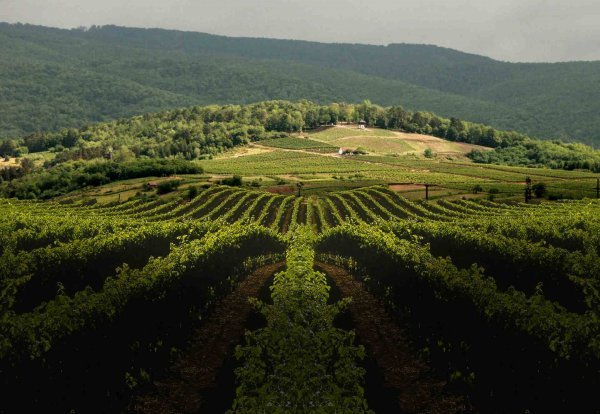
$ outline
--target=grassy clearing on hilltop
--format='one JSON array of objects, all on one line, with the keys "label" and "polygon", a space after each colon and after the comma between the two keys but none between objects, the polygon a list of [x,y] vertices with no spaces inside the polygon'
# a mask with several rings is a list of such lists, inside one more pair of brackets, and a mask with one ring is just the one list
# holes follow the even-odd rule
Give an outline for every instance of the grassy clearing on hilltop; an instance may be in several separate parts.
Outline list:
[{"label": "grassy clearing on hilltop", "polygon": [[453,142],[428,135],[387,130],[376,128],[359,129],[356,125],[343,125],[323,129],[313,132],[308,132],[305,136],[313,140],[324,142],[337,147],[354,149],[362,148],[371,153],[380,155],[401,154],[421,154],[428,148],[439,155],[450,156],[465,158],[468,153],[473,150],[490,150],[482,146],[458,142]]},{"label": "grassy clearing on hilltop", "polygon": [[[548,194],[579,198],[595,196],[595,179],[600,175],[585,171],[568,171],[543,168],[532,168],[476,164],[464,157],[465,153],[478,146],[442,140],[435,137],[371,128],[364,130],[351,125],[323,128],[314,132],[306,132],[293,137],[270,139],[226,152],[211,160],[199,161],[208,174],[221,176],[230,174],[244,176],[246,182],[256,182],[257,175],[265,175],[275,181],[288,183],[278,185],[274,191],[282,191],[282,187],[289,187],[289,192],[294,192],[294,183],[302,181],[306,184],[304,191],[310,193],[357,187],[364,183],[368,185],[388,183],[396,184],[395,189],[411,199],[424,198],[424,183],[432,184],[429,195],[434,198],[476,197],[489,196],[490,191],[494,198],[520,200],[523,194],[525,177],[530,177],[534,183],[546,184]],[[339,145],[351,149],[361,147],[367,149],[368,155],[339,155],[337,145],[342,142],[351,142],[356,145]],[[402,153],[394,153],[389,149],[410,146],[435,149],[433,158],[426,158],[421,151],[414,150]],[[272,181],[261,181],[260,186],[272,186]]]}]

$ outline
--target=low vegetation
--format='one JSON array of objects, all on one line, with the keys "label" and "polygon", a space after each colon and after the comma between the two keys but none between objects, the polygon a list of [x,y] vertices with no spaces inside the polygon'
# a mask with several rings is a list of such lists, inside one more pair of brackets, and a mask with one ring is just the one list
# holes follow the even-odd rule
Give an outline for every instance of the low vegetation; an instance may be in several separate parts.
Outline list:
[{"label": "low vegetation", "polygon": [[[375,401],[360,358],[371,353],[350,330],[336,326],[349,299],[336,298],[326,274],[314,270],[315,259],[346,269],[388,307],[415,348],[408,351],[435,376],[436,389],[450,397],[441,401],[464,401],[475,410],[536,411],[574,407],[588,413],[598,385],[599,336],[600,235],[598,202],[592,200],[540,204],[502,204],[479,200],[412,202],[381,186],[308,197],[285,196],[224,186],[202,189],[190,200],[133,199],[119,204],[90,206],[0,199],[0,368],[0,380],[7,393],[1,405],[34,409],[42,405],[57,411],[122,410],[135,393],[151,391],[153,382],[160,382],[214,304],[255,267],[281,260],[285,249],[286,269],[276,274],[266,296],[254,301],[266,324],[251,329],[238,349],[237,396],[228,402],[234,411],[253,412],[270,407],[285,407],[292,411],[345,409],[365,413]],[[20,399],[26,390],[32,398]]]}]

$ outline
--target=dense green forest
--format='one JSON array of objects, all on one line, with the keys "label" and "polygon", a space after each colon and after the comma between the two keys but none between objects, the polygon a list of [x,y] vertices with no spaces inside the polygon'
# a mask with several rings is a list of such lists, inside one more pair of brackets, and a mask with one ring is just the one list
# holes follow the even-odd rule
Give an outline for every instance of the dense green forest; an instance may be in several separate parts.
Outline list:
[{"label": "dense green forest", "polygon": [[[292,133],[327,125],[365,120],[369,126],[431,135],[449,140],[493,147],[495,151],[473,151],[468,155],[476,162],[531,166],[544,166],[557,169],[587,169],[600,172],[600,152],[582,144],[535,140],[521,133],[498,130],[488,126],[463,121],[457,118],[445,119],[429,112],[411,112],[399,106],[382,107],[365,100],[362,104],[339,104],[321,105],[307,101],[267,101],[248,105],[196,106],[92,125],[78,129],[63,129],[51,132],[37,132],[15,140],[5,139],[0,146],[0,156],[7,157],[47,151],[54,155],[41,166],[36,168],[31,162],[24,161],[18,166],[5,167],[0,172],[0,193],[6,196],[24,198],[50,198],[80,188],[105,184],[111,181],[127,178],[199,172],[190,161],[209,158],[227,149],[257,141],[284,137]],[[156,160],[170,159],[173,164],[157,164]]]},{"label": "dense green forest", "polygon": [[261,39],[230,38],[197,33],[150,29],[133,29],[110,26],[65,30],[26,25],[0,24],[0,137],[16,137],[40,130],[49,131],[178,107],[201,104],[247,103],[271,99],[308,99],[320,103],[342,101],[358,103],[368,98],[381,105],[401,105],[413,111],[432,111],[442,116],[453,116],[503,129],[516,130],[536,137],[574,139],[593,145],[600,143],[600,120],[596,115],[600,110],[600,62],[586,62],[551,64],[513,64],[433,46],[415,45],[372,46]]}]

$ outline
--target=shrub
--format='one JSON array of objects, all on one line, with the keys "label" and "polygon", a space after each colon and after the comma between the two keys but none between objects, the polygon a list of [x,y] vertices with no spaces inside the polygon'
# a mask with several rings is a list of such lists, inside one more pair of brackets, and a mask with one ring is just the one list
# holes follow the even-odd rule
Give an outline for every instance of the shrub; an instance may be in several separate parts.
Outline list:
[{"label": "shrub", "polygon": [[483,187],[480,185],[475,185],[472,189],[473,194],[478,194],[478,193],[483,191]]},{"label": "shrub", "polygon": [[242,184],[242,177],[238,175],[234,175],[234,176],[230,178],[226,178],[222,180],[221,179],[221,184],[229,186],[241,186]]},{"label": "shrub", "polygon": [[181,183],[181,180],[168,180],[166,181],[160,182],[157,187],[157,194],[166,194],[173,191],[178,188]]},{"label": "shrub", "polygon": [[537,183],[532,186],[533,193],[535,194],[536,198],[542,198],[546,192],[546,185],[543,183]]},{"label": "shrub", "polygon": [[194,186],[190,186],[187,190],[187,198],[191,200],[197,196],[199,192],[198,187]]}]

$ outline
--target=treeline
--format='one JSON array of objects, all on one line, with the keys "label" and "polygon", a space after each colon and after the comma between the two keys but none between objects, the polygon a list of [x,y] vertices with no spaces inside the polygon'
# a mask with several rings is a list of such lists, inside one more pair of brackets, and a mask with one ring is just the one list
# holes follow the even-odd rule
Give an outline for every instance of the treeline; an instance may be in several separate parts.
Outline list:
[{"label": "treeline", "polygon": [[567,144],[556,141],[535,140],[524,134],[512,131],[504,131],[454,118],[447,119],[428,112],[411,112],[400,106],[383,107],[366,101],[360,104],[335,103],[322,105],[303,100],[298,102],[270,101],[246,105],[196,106],[88,126],[80,129],[66,129],[56,132],[38,132],[16,140],[4,140],[0,145],[0,156],[19,156],[28,152],[49,151],[56,153],[54,164],[72,160],[105,158],[123,161],[135,158],[159,158],[174,157],[189,160],[207,158],[224,150],[258,140],[283,136],[288,133],[340,123],[364,121],[370,126],[431,135],[445,139],[496,148],[496,151],[475,151],[470,155],[475,162],[520,165],[538,165],[554,168],[599,170],[600,152],[581,144]]},{"label": "treeline", "polygon": [[600,151],[579,143],[565,143],[558,141],[546,141],[527,139],[512,146],[495,148],[495,151],[483,151],[475,150],[468,154],[469,158],[478,163],[511,165],[516,166],[545,167],[556,169],[574,170],[575,169],[585,169],[595,172],[600,172]]},{"label": "treeline", "polygon": [[17,137],[38,130],[56,130],[63,127],[73,127],[177,107],[202,104],[240,104],[273,99],[309,99],[323,104],[334,101],[359,102],[368,97],[376,102],[387,105],[401,104],[412,110],[428,110],[447,117],[454,116],[504,129],[518,130],[536,137],[574,139],[599,146],[600,117],[593,115],[600,112],[600,62],[530,63],[509,63],[429,45],[394,44],[388,46],[333,44],[286,40],[235,38],[169,30],[128,28],[112,26],[93,27],[88,30],[65,30],[29,25],[0,23],[0,83],[6,93],[0,94],[0,137]]},{"label": "treeline", "polygon": [[527,136],[514,132],[500,131],[486,126],[465,122],[456,118],[446,119],[427,112],[410,112],[400,106],[384,107],[365,101],[360,104],[335,103],[328,105],[320,105],[304,100],[299,102],[279,101],[269,101],[246,105],[206,106],[197,106],[154,114],[148,114],[118,121],[97,124],[79,129],[66,129],[56,132],[39,132],[28,135],[18,140],[5,140],[0,146],[0,155],[18,156],[28,152],[51,151],[56,153],[55,163],[78,159],[90,159],[103,157],[124,159],[134,157],[164,158],[174,156],[188,160],[207,157],[232,147],[254,141],[281,136],[277,133],[291,133],[326,125],[364,120],[370,126],[427,134],[451,140],[483,145],[491,147],[507,147],[526,140]]},{"label": "treeline", "polygon": [[[131,174],[121,171],[115,173],[112,169],[136,160],[142,160],[139,165],[153,165],[142,174],[149,175],[162,175],[171,173],[165,170],[167,164],[153,163],[147,160],[163,159],[170,165],[176,160],[187,161],[208,158],[224,150],[256,141],[287,136],[288,134],[327,125],[364,121],[370,126],[431,135],[445,139],[491,147],[496,151],[473,151],[469,156],[476,162],[572,169],[579,168],[600,171],[600,152],[584,145],[535,140],[521,133],[497,130],[488,126],[463,121],[457,118],[446,119],[429,112],[411,112],[399,106],[384,107],[365,101],[360,104],[333,103],[329,105],[320,105],[304,100],[299,102],[269,101],[245,105],[197,106],[92,125],[79,129],[65,129],[55,132],[39,132],[14,140],[4,140],[0,145],[0,155],[5,157],[45,151],[55,153],[54,158],[38,168],[28,165],[26,170],[21,166],[5,172],[0,179],[7,181],[0,189],[3,195],[24,198],[49,198],[79,188],[103,184],[118,179],[132,178]],[[105,160],[89,164],[80,163],[82,160]],[[198,172],[189,164],[190,172]],[[184,173],[180,169],[172,173]]]},{"label": "treeline", "polygon": [[0,195],[7,197],[16,197],[20,199],[49,199],[79,189],[92,186],[99,186],[115,181],[136,178],[158,176],[168,176],[176,174],[187,174],[202,173],[202,168],[197,165],[185,160],[149,159],[141,159],[121,163],[107,160],[98,160],[87,162],[82,161],[70,162],[49,168],[40,169],[28,174],[23,175],[18,179],[5,182],[0,181]]},{"label": "treeline", "polygon": [[253,141],[281,136],[277,131],[290,132],[301,130],[305,124],[304,115],[307,111],[305,107],[314,105],[307,102],[295,104],[281,101],[244,106],[231,105],[227,106],[199,106],[146,115],[105,123],[96,124],[78,129],[65,129],[55,132],[37,132],[18,139],[6,139],[0,143],[0,156],[21,156],[29,153],[47,151],[55,153],[53,164],[74,160],[87,160],[97,158],[105,158],[120,161],[141,157],[156,158],[174,157],[188,159],[208,158],[224,150]]}]

